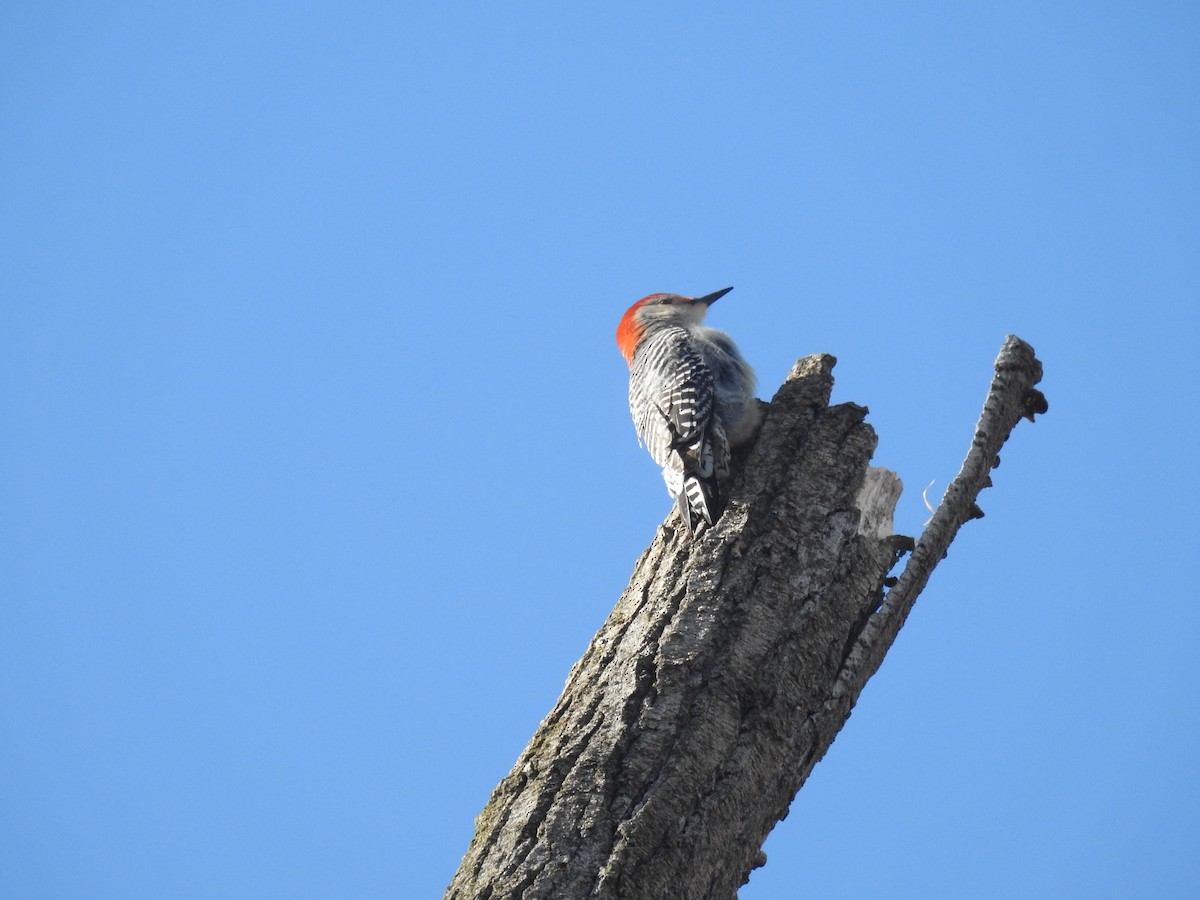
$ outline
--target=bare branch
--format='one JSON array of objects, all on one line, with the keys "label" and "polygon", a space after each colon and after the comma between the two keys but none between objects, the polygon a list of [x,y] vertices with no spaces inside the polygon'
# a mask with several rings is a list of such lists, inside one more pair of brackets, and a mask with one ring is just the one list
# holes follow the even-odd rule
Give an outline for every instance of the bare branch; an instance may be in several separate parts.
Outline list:
[{"label": "bare branch", "polygon": [[934,568],[946,555],[950,544],[965,521],[984,516],[976,501],[980,492],[991,485],[990,471],[1000,464],[999,451],[1022,417],[1034,421],[1035,415],[1048,411],[1047,399],[1034,387],[1042,378],[1042,367],[1031,346],[1019,338],[1010,335],[1006,340],[995,363],[995,373],[970,448],[961,468],[922,534],[909,561],[897,583],[889,592],[883,606],[860,635],[835,690],[835,694],[850,693],[857,697],[868,679],[876,672]]}]

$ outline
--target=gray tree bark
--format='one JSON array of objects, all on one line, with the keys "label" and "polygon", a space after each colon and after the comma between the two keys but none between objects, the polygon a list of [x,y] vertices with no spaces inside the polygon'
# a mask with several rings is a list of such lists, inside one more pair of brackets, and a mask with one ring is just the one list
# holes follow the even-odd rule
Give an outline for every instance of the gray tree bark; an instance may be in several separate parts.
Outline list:
[{"label": "gray tree bark", "polygon": [[[918,541],[892,536],[891,519],[901,486],[895,474],[868,466],[877,441],[860,405],[829,406],[834,358],[822,355],[799,360],[769,406],[760,433],[734,479],[725,512],[716,524],[691,539],[674,511],[636,564],[632,579],[608,619],[570,673],[561,697],[476,820],[476,833],[445,896],[451,900],[603,898],[607,900],[732,900],[752,869],[766,861],[760,846],[841,729],[868,678],[875,673],[931,572],[964,522],[982,514],[975,502],[1019,418],[1046,411],[1045,398],[1034,388],[1042,369],[1029,344],[1009,336],[996,362],[996,373],[965,462]],[[908,548],[913,551],[898,579],[888,575]]]}]

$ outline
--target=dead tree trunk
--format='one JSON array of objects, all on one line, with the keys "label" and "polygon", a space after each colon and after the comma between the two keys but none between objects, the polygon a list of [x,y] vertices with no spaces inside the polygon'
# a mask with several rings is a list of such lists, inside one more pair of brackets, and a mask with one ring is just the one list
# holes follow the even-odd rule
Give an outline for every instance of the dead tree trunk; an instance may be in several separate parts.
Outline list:
[{"label": "dead tree trunk", "polygon": [[1047,408],[1037,389],[1042,367],[1027,344],[1012,336],[1004,344],[969,454],[897,580],[887,576],[912,541],[891,536],[892,511],[901,489],[895,474],[868,466],[877,440],[859,405],[830,406],[832,356],[800,359],[770,405],[761,431],[732,486],[727,510],[716,524],[690,541],[675,511],[638,561],[628,588],[570,675],[558,702],[476,820],[476,834],[445,896],[454,900],[625,898],[632,900],[730,900],[764,858],[760,846],[845,722],[866,681],[876,671],[930,573],[965,520],[981,515],[975,501],[1015,423]]}]

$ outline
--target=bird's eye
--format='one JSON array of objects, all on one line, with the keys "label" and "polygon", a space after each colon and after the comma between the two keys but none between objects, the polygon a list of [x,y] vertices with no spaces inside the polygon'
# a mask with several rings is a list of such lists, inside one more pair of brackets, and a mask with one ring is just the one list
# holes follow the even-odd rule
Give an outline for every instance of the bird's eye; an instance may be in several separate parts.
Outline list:
[{"label": "bird's eye", "polygon": [[673,301],[669,298],[662,298],[657,301],[657,305],[670,305]]}]

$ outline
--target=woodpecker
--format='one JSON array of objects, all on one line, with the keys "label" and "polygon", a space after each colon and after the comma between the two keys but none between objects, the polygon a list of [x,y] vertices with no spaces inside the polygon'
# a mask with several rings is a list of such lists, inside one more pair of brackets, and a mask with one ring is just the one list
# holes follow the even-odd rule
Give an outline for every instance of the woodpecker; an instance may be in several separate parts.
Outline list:
[{"label": "woodpecker", "polygon": [[696,298],[667,293],[650,294],[632,305],[623,315],[616,332],[617,343],[630,368],[629,404],[639,443],[645,445],[654,461],[661,467],[668,491],[675,501],[691,534],[702,519],[710,525],[720,516],[723,503],[722,492],[729,478],[731,450],[747,442],[756,431],[761,415],[755,396],[755,374],[727,333],[701,325],[710,305],[733,289],[727,288]]}]

